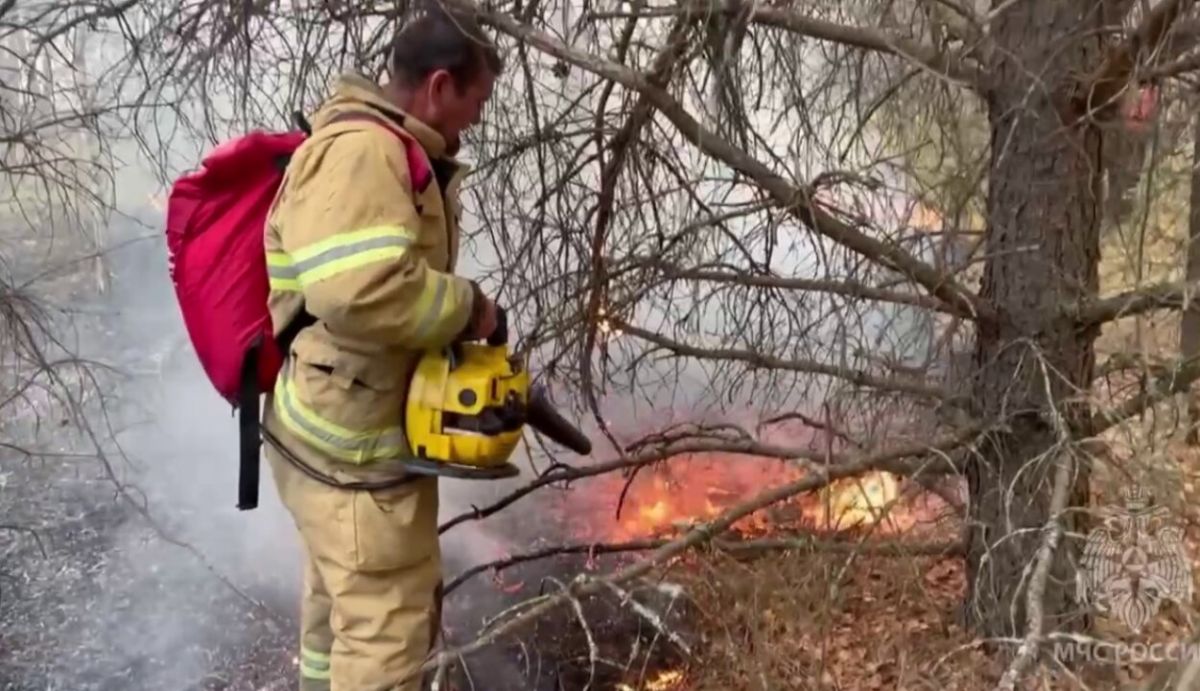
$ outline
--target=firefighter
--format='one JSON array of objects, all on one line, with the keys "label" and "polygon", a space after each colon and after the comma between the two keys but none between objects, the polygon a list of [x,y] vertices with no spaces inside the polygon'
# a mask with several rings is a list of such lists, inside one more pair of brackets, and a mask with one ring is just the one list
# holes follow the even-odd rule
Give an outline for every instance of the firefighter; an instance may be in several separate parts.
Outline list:
[{"label": "firefighter", "polygon": [[[402,429],[406,382],[421,351],[465,339],[486,338],[496,327],[496,307],[473,282],[453,274],[459,249],[459,187],[468,168],[455,160],[463,130],[477,123],[503,65],[496,49],[471,18],[433,9],[409,21],[396,35],[382,85],[357,73],[341,76],[332,95],[311,118],[312,135],[294,154],[268,219],[266,233],[273,324],[288,324],[303,308],[317,320],[296,335],[274,391],[267,399],[262,424],[269,442],[264,448],[280,497],[297,526],[306,558],[302,599],[299,666],[301,689],[416,691],[420,685],[416,672],[434,646],[440,613],[441,558],[437,534],[438,478],[406,476],[398,459],[409,453]],[[413,167],[402,138],[378,124],[345,115],[383,116],[412,136],[427,155],[428,177]]]}]

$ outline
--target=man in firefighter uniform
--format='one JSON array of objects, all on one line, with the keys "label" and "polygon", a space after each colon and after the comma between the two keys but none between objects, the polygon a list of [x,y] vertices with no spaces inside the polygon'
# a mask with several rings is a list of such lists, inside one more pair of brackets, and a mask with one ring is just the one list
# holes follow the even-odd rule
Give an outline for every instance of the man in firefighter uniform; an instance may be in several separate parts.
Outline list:
[{"label": "man in firefighter uniform", "polygon": [[[422,350],[485,337],[496,327],[496,308],[473,282],[453,274],[459,247],[459,187],[468,168],[454,160],[463,130],[477,122],[502,66],[496,50],[470,18],[436,12],[412,19],[397,35],[389,61],[388,79],[383,87],[359,75],[342,76],[332,95],[312,117],[312,135],[294,154],[267,223],[266,240],[271,287],[270,308],[275,325],[288,324],[303,308],[317,320],[296,335],[274,391],[268,398],[262,424],[269,440],[264,449],[282,501],[295,521],[306,553],[299,660],[301,689],[416,691],[421,685],[417,671],[434,646],[440,613],[441,564],[437,530],[438,488],[436,477],[416,477],[399,486],[392,480],[405,476],[399,460],[409,453],[403,425],[407,381]],[[400,134],[408,133],[427,155],[428,177],[414,169]],[[355,116],[385,117],[398,131]],[[315,478],[307,468],[349,487],[336,487]]]}]

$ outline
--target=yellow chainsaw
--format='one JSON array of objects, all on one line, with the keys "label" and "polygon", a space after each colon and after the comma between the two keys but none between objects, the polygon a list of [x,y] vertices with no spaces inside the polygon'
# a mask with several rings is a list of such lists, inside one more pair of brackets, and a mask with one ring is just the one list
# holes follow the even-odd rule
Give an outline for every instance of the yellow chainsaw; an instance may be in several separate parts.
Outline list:
[{"label": "yellow chainsaw", "polygon": [[532,385],[524,359],[509,353],[506,312],[497,307],[497,328],[485,342],[460,342],[443,349],[427,351],[418,362],[410,382],[405,414],[406,435],[415,457],[402,462],[406,469],[415,474],[444,476],[465,479],[498,479],[516,476],[520,470],[509,460],[520,440],[526,424],[553,441],[581,455],[591,453],[591,442],[580,430],[557,413],[541,385]]}]

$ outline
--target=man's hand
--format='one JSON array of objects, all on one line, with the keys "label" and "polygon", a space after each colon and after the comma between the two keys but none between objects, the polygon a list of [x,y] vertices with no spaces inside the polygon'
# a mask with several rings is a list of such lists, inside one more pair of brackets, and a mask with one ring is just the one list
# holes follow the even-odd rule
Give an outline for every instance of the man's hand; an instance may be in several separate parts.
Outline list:
[{"label": "man's hand", "polygon": [[482,340],[488,338],[497,327],[497,309],[495,304],[490,298],[481,295],[482,304],[479,313],[480,316],[475,326],[474,332],[470,335],[472,340]]},{"label": "man's hand", "polygon": [[456,339],[456,342],[479,340],[487,339],[498,326],[497,308],[493,301],[484,294],[475,282],[470,281],[473,297],[470,319]]}]

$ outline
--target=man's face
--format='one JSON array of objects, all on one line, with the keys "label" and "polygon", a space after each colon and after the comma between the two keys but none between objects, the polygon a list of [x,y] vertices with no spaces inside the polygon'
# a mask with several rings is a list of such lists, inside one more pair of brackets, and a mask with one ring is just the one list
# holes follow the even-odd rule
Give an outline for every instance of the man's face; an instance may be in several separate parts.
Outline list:
[{"label": "man's face", "polygon": [[458,86],[449,72],[440,70],[429,76],[427,83],[427,113],[424,119],[428,125],[438,131],[446,139],[448,155],[454,156],[461,147],[461,135],[467,128],[479,122],[485,104],[492,94],[495,76],[486,70],[481,70],[470,83]]}]

